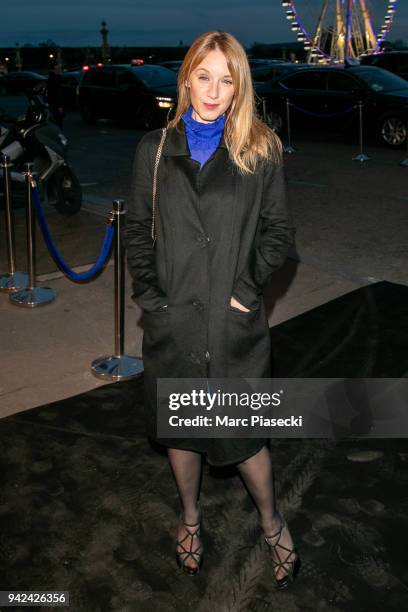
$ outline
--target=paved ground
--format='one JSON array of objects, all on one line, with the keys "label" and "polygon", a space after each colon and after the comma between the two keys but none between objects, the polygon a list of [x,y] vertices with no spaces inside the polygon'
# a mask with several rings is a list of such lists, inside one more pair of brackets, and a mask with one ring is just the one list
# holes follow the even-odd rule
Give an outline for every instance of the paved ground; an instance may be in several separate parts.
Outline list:
[{"label": "paved ground", "polygon": [[[241,480],[237,466],[213,467],[205,456],[200,496],[204,564],[197,578],[188,578],[177,568],[174,555],[180,503],[164,448],[149,443],[145,435],[142,378],[109,385],[0,419],[0,453],[2,469],[0,496],[0,571],[3,590],[69,591],[70,609],[79,612],[307,612],[400,612],[408,609],[408,572],[406,551],[408,544],[408,439],[375,439],[379,432],[401,433],[401,414],[391,400],[401,396],[388,378],[408,376],[408,286],[386,282],[367,285],[271,328],[275,376],[280,377],[344,377],[348,383],[331,385],[322,396],[300,411],[314,430],[330,432],[329,439],[287,438],[273,428],[264,428],[273,464],[275,503],[288,522],[301,561],[301,573],[292,588],[283,592],[274,591],[272,563],[260,529],[258,513]],[[360,377],[374,377],[376,390],[361,383]],[[341,410],[336,412],[334,396],[341,399]]]},{"label": "paved ground", "polygon": [[[319,135],[312,141],[297,142],[294,134],[294,141],[300,150],[286,159],[291,204],[297,229],[297,249],[301,262],[290,260],[277,275],[266,296],[270,311],[270,325],[276,324],[358,287],[381,279],[407,284],[408,244],[408,192],[407,169],[398,165],[405,152],[369,147],[370,161],[362,165],[351,160],[358,150],[355,143],[331,142]],[[2,365],[0,389],[0,416],[5,416],[82,392],[102,384],[90,372],[89,365],[95,357],[113,352],[113,268],[109,266],[101,277],[91,283],[78,285],[70,283],[56,268],[38,236],[37,269],[40,284],[47,284],[58,290],[58,298],[53,304],[34,310],[23,309],[10,305],[6,294],[0,296],[1,325],[0,332],[0,354]],[[81,268],[94,262],[101,246],[106,215],[113,198],[130,196],[130,172],[134,149],[143,132],[108,123],[84,127],[76,113],[67,117],[65,131],[71,143],[71,159],[84,188],[84,207],[77,216],[67,219],[47,207],[47,214],[53,235],[62,253],[70,265]],[[140,354],[142,330],[138,323],[141,314],[130,298],[130,285],[128,277],[126,296],[126,349],[129,354]],[[24,216],[22,210],[16,210],[16,227],[19,268],[25,269]],[[4,225],[1,221],[0,234],[0,253],[1,271],[7,271],[4,246]],[[17,108],[15,99],[3,98],[0,105]],[[20,97],[17,101],[21,108],[25,103]]]}]

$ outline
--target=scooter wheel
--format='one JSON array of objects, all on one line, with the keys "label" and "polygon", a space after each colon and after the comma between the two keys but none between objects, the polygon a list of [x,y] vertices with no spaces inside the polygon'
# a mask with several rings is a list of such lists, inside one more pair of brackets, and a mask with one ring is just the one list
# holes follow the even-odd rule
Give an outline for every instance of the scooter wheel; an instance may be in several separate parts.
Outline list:
[{"label": "scooter wheel", "polygon": [[76,214],[80,210],[82,203],[82,190],[79,181],[73,171],[69,166],[62,166],[52,177],[48,185],[48,201],[62,214],[68,216]]}]

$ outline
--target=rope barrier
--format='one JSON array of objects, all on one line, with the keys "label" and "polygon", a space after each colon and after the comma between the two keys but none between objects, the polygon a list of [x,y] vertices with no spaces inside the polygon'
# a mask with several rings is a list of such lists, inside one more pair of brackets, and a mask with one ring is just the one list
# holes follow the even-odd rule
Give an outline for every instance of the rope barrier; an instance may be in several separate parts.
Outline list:
[{"label": "rope barrier", "polygon": [[39,188],[35,185],[32,189],[32,196],[40,227],[47,246],[52,257],[62,272],[73,282],[85,282],[90,280],[97,276],[105,265],[110,255],[114,237],[115,231],[113,223],[109,222],[106,228],[103,244],[99,255],[95,263],[85,272],[78,273],[71,269],[58,252],[57,248],[50,234],[46,218],[41,203]]}]

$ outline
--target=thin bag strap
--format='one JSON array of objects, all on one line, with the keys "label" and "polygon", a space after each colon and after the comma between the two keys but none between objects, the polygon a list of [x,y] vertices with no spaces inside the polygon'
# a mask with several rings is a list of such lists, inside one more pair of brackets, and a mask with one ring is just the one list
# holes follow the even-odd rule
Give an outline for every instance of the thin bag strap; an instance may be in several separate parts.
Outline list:
[{"label": "thin bag strap", "polygon": [[151,235],[154,246],[156,240],[155,229],[155,217],[156,201],[157,181],[157,177],[158,167],[167,131],[167,127],[163,127],[162,132],[161,139],[158,147],[155,161],[153,177],[152,205],[152,216]]}]

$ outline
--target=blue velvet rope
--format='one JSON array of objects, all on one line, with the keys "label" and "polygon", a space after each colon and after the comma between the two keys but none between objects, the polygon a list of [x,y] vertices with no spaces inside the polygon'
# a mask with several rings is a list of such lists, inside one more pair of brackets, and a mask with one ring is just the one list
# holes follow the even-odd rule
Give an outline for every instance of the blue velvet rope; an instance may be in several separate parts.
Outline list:
[{"label": "blue velvet rope", "polygon": [[86,272],[78,273],[71,269],[58,252],[55,244],[51,236],[41,203],[40,194],[38,187],[32,187],[32,193],[33,201],[44,239],[51,255],[58,266],[65,275],[71,280],[75,282],[83,282],[91,280],[97,276],[109,258],[114,236],[115,229],[112,224],[107,225],[103,243],[100,253],[96,262]]}]

